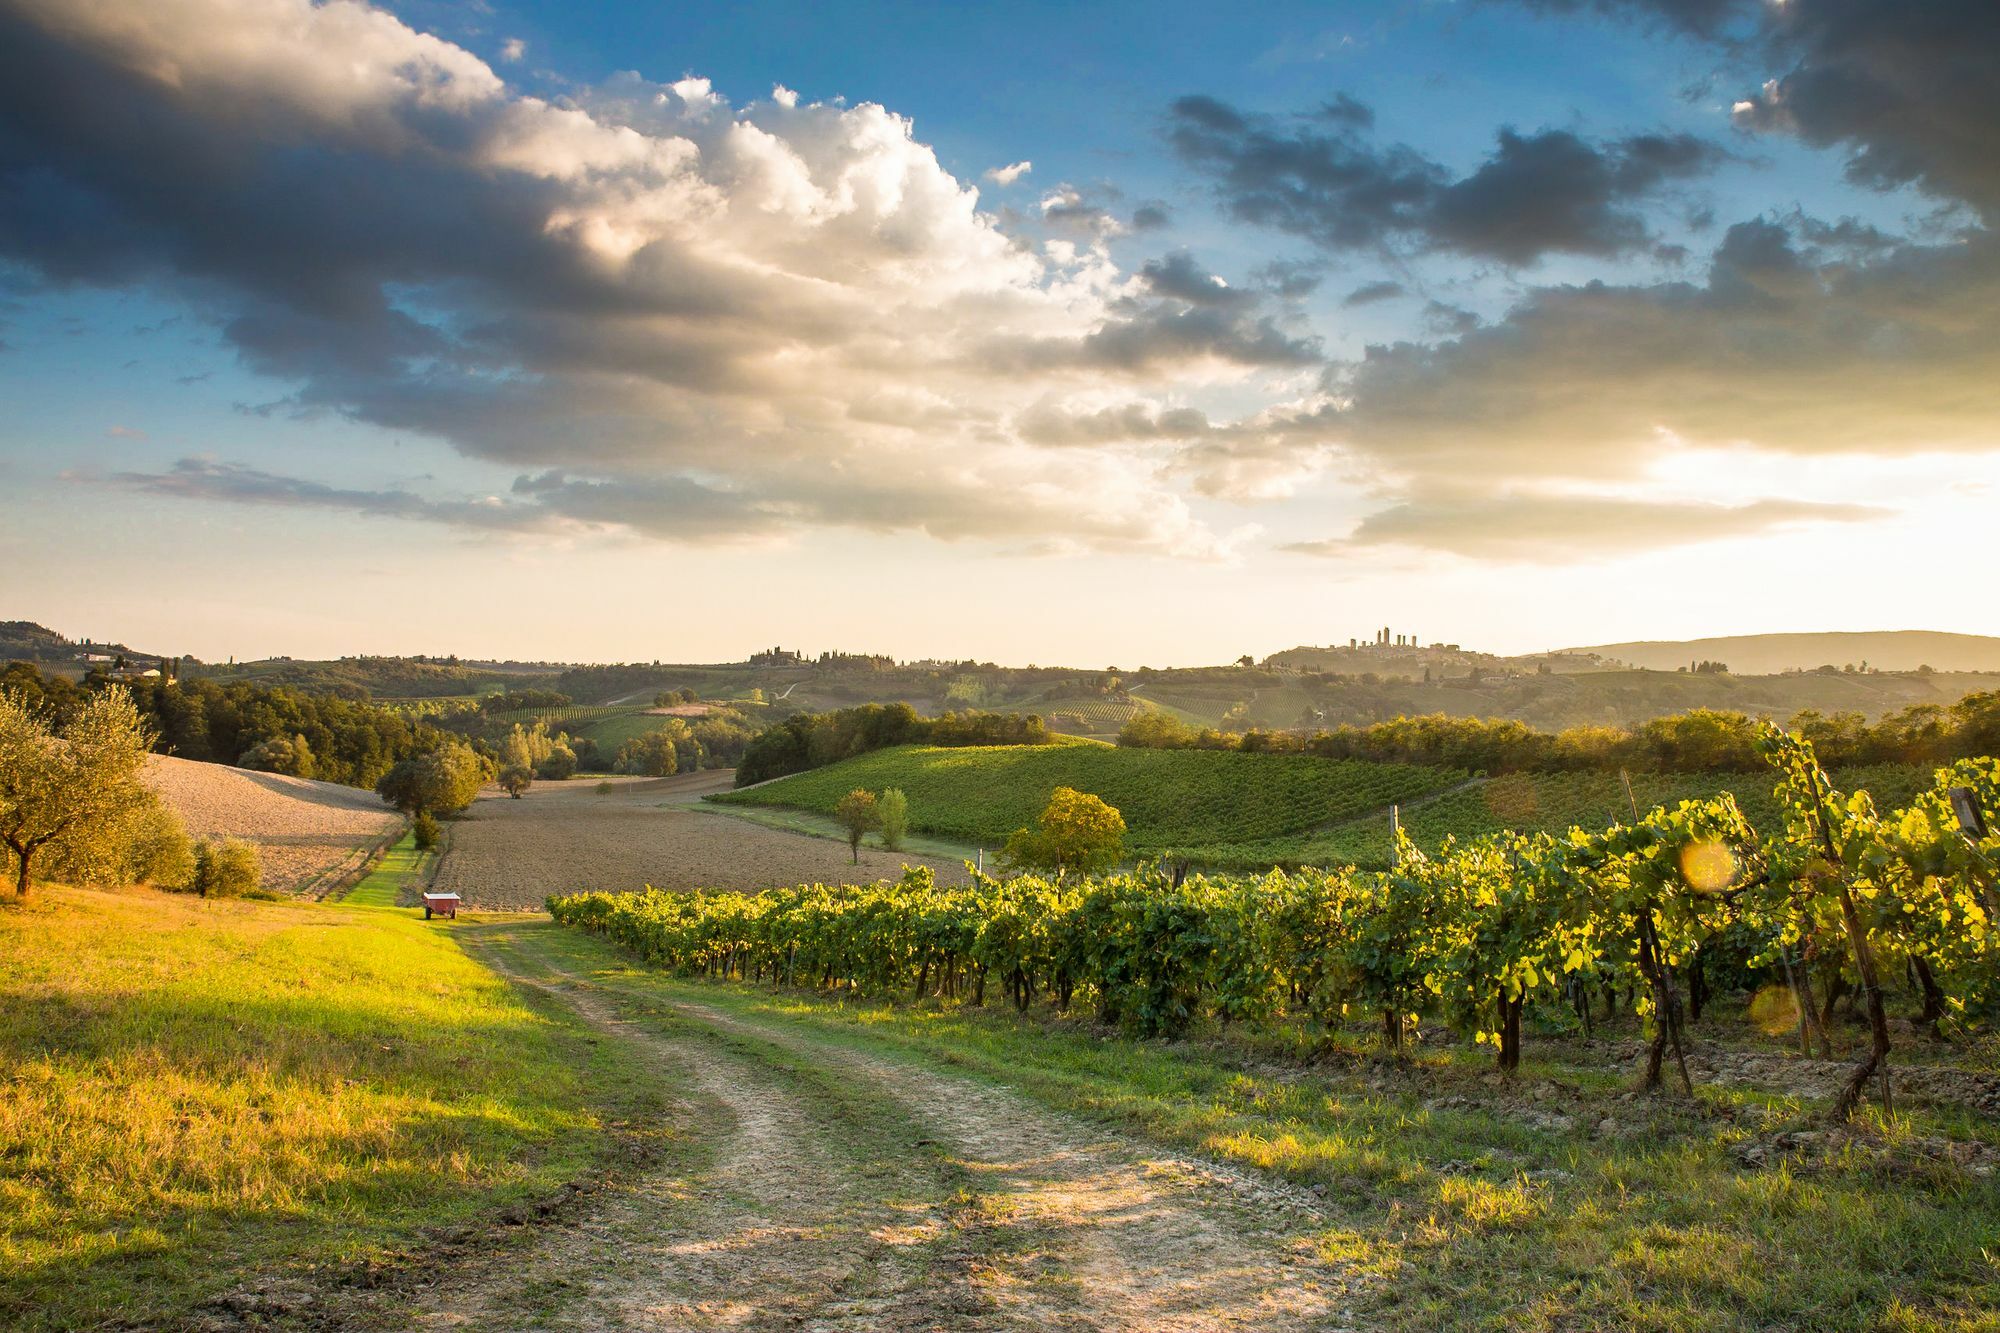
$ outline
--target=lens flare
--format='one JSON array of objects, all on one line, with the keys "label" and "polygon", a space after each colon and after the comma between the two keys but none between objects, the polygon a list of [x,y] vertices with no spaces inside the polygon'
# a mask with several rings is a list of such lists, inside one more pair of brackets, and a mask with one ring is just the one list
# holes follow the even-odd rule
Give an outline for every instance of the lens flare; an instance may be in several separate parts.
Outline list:
[{"label": "lens flare", "polygon": [[1752,1022],[1768,1035],[1777,1036],[1794,1030],[1800,1021],[1796,998],[1790,988],[1779,985],[1769,985],[1757,992],[1750,1001],[1749,1016]]},{"label": "lens flare", "polygon": [[1680,864],[1683,877],[1690,886],[1700,892],[1716,892],[1726,888],[1736,879],[1736,862],[1730,850],[1722,843],[1711,841],[1690,842],[1680,852]]}]

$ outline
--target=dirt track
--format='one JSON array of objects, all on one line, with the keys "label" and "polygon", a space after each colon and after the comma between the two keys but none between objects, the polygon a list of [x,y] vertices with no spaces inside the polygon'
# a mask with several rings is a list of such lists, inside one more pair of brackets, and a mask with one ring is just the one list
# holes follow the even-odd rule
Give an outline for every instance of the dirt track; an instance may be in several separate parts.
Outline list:
[{"label": "dirt track", "polygon": [[698,1163],[668,1165],[606,1196],[589,1216],[450,1278],[401,1314],[414,1328],[878,1331],[1046,1329],[1181,1333],[1226,1329],[1284,1330],[1338,1327],[1345,1286],[1301,1238],[1315,1219],[1310,1203],[1262,1182],[1158,1154],[1035,1106],[1012,1092],[912,1060],[847,1045],[807,1026],[714,1004],[697,989],[603,967],[599,947],[538,920],[461,927],[469,948],[515,980],[551,990],[608,1037],[637,1044],[649,1068],[678,1093],[681,1114],[702,1139]]},{"label": "dirt track", "polygon": [[628,891],[643,888],[753,890],[805,882],[860,883],[901,875],[904,865],[929,865],[947,882],[964,878],[963,865],[938,858],[863,849],[859,866],[852,865],[847,847],[834,841],[776,830],[699,809],[700,795],[729,787],[730,771],[714,770],[662,779],[615,781],[609,794],[600,794],[595,778],[534,785],[523,799],[511,800],[494,788],[449,826],[449,850],[438,867],[437,886],[457,891],[470,908],[539,909],[550,894],[586,889]]}]

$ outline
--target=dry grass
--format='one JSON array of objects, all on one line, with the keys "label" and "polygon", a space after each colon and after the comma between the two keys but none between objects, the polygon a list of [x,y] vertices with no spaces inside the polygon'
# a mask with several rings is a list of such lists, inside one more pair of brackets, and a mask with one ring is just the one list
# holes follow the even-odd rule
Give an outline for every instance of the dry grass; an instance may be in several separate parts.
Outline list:
[{"label": "dry grass", "polygon": [[963,865],[946,859],[862,849],[860,866],[852,865],[845,844],[792,833],[690,808],[701,793],[728,787],[729,773],[717,770],[660,780],[617,783],[609,795],[598,795],[594,779],[537,785],[520,801],[489,792],[449,827],[449,848],[437,870],[436,887],[458,892],[468,907],[539,909],[548,895],[586,889],[621,891],[645,887],[756,889],[803,882],[854,883],[899,876],[905,864],[930,864],[946,882],[964,878]]},{"label": "dry grass", "polygon": [[148,757],[143,780],[178,814],[192,837],[238,837],[258,845],[265,888],[292,893],[309,893],[337,882],[345,872],[358,868],[370,850],[399,827],[401,820],[375,794],[350,787],[155,755]]},{"label": "dry grass", "polygon": [[522,1201],[541,1198],[590,1167],[612,1142],[600,1099],[623,1094],[622,1056],[462,954],[451,929],[428,926],[413,914],[305,903],[219,901],[142,891],[107,893],[50,886],[25,905],[0,908],[0,1328],[45,1333],[93,1328],[176,1329],[202,1299],[260,1273],[300,1273],[311,1264],[369,1262],[407,1249],[433,1227],[461,1225]]}]

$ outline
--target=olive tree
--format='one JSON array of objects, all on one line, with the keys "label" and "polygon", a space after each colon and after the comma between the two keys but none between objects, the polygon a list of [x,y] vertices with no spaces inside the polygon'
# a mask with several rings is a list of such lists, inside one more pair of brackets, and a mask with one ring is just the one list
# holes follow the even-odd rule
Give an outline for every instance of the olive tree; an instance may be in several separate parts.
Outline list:
[{"label": "olive tree", "polygon": [[85,860],[96,846],[123,840],[135,820],[155,804],[138,776],[152,739],[125,689],[113,687],[90,696],[60,729],[16,691],[0,691],[0,844],[6,847],[15,870],[17,895],[27,897],[36,855],[58,849]]},{"label": "olive tree", "polygon": [[874,794],[864,789],[854,789],[842,798],[836,806],[835,816],[847,832],[854,864],[858,864],[858,850],[863,837],[881,825],[877,799]]}]

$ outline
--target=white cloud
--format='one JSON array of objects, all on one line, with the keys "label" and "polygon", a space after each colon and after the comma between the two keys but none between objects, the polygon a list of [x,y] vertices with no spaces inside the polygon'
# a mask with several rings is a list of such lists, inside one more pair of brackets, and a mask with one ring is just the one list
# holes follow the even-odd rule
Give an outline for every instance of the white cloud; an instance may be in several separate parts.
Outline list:
[{"label": "white cloud", "polygon": [[525,57],[527,46],[526,42],[520,38],[509,38],[504,41],[500,49],[500,57],[503,61],[511,63],[520,61]]},{"label": "white cloud", "polygon": [[[909,120],[879,105],[807,102],[787,88],[740,108],[698,74],[659,84],[629,73],[555,101],[514,91],[478,57],[353,0],[163,0],[134,8],[107,0],[0,0],[23,38],[103,86],[148,122],[143,147],[109,124],[92,141],[48,145],[44,168],[100,191],[117,226],[65,238],[80,276],[130,272],[116,247],[139,235],[161,280],[193,289],[251,365],[296,386],[272,411],[334,412],[392,429],[426,433],[531,477],[486,526],[529,528],[545,517],[666,537],[797,531],[820,526],[1216,557],[1242,536],[1211,534],[1190,500],[1209,491],[1171,464],[1181,445],[1163,439],[1050,450],[1010,425],[1052,382],[1139,399],[1249,381],[1317,354],[1251,307],[1192,308],[1135,282],[1096,243],[1027,245],[978,207],[977,190],[946,172]],[[164,492],[251,502],[343,506],[464,525],[464,504],[294,481],[253,461],[174,474]],[[1117,226],[1071,190],[1047,211],[1094,239]],[[162,155],[183,174],[171,199],[148,187]],[[0,95],[16,106],[69,95],[31,82]],[[301,168],[298,144],[340,149]]]},{"label": "white cloud", "polygon": [[984,174],[985,178],[1004,188],[1011,185],[1032,171],[1032,161],[1023,160],[1010,165],[988,169]]}]

